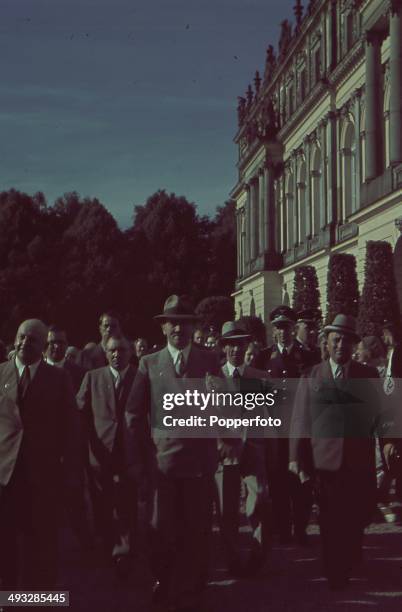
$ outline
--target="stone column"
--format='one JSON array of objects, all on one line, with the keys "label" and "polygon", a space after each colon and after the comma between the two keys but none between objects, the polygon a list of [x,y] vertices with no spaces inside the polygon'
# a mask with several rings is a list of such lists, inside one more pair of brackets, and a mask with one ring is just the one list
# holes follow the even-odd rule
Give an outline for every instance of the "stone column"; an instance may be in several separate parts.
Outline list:
[{"label": "stone column", "polygon": [[237,278],[241,278],[241,256],[242,258],[241,249],[241,221],[240,210],[236,209],[235,215],[236,219],[236,235],[237,257]]},{"label": "stone column", "polygon": [[276,223],[280,224],[280,218],[275,219],[275,204],[274,181],[274,169],[272,163],[267,163],[264,169],[264,192],[265,224],[265,251],[271,253],[276,251]]},{"label": "stone column", "polygon": [[355,178],[354,183],[355,187],[354,202],[354,210],[351,212],[356,212],[360,207],[360,195],[361,173],[361,158],[360,135],[361,130],[360,119],[361,89],[357,89],[354,94],[354,108],[355,130]]},{"label": "stone column", "polygon": [[251,193],[250,184],[246,185],[247,194],[247,198],[245,208],[245,218],[244,222],[245,230],[245,237],[244,260],[244,275],[248,274],[250,270],[250,253],[251,255],[250,237],[251,233],[250,232],[251,221],[250,217],[251,213]]},{"label": "stone column", "polygon": [[266,250],[265,241],[265,218],[266,214],[265,201],[264,173],[264,169],[260,167],[258,175],[258,197],[259,201],[258,204],[259,208],[258,223],[258,234],[259,238],[258,242],[259,248],[259,254],[263,254]]},{"label": "stone column", "polygon": [[327,116],[326,131],[326,147],[327,167],[328,171],[327,176],[327,223],[329,224],[336,221],[336,202],[337,200],[336,195],[337,191],[336,178],[337,149],[336,144],[336,114],[330,111]]},{"label": "stone column", "polygon": [[257,190],[256,181],[254,177],[249,183],[250,187],[250,196],[249,203],[250,201],[249,212],[249,223],[250,255],[250,260],[252,261],[256,259],[257,253],[256,235],[257,231],[257,197]]},{"label": "stone column", "polygon": [[241,277],[245,276],[246,264],[245,265],[246,249],[246,205],[240,210],[240,219],[241,241],[241,254],[240,263]]},{"label": "stone column", "polygon": [[382,106],[381,61],[381,46],[382,38],[379,32],[373,31],[368,31],[366,37],[366,115],[366,180],[371,180],[381,174],[383,168],[382,151],[383,142],[382,133]]},{"label": "stone column", "polygon": [[305,234],[306,238],[312,236],[311,219],[311,181],[310,176],[311,172],[310,161],[310,140],[307,136],[304,141],[304,147],[306,162],[306,181],[305,204]]},{"label": "stone column", "polygon": [[389,21],[390,31],[390,121],[389,125],[390,141],[390,164],[399,164],[402,160],[402,62],[402,13],[401,2],[392,1]]}]

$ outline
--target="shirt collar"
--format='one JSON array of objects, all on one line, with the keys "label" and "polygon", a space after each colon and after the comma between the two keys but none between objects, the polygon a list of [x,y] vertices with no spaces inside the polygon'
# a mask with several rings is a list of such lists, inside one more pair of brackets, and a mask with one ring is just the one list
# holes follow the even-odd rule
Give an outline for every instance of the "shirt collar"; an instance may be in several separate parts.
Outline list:
[{"label": "shirt collar", "polygon": [[180,352],[181,354],[182,352],[186,365],[188,360],[189,354],[191,348],[191,344],[189,344],[183,349],[177,349],[168,343],[167,346],[169,352],[173,360],[174,365],[176,365]]},{"label": "shirt collar", "polygon": [[63,368],[65,363],[65,358],[57,362],[55,362],[48,357],[46,357],[45,360],[48,364],[56,367]]},{"label": "shirt collar", "polygon": [[230,377],[233,377],[234,370],[237,369],[241,377],[242,375],[243,377],[245,366],[243,363],[241,366],[236,367],[232,365],[228,360],[226,363],[226,364],[228,372]]},{"label": "shirt collar", "polygon": [[30,377],[31,381],[33,379],[42,360],[43,359],[40,359],[36,362],[27,366],[26,366],[21,362],[17,356],[15,358],[15,363],[17,370],[19,379],[20,377],[21,379],[25,366],[29,368]]},{"label": "shirt collar", "polygon": [[[338,368],[341,364],[337,364],[330,356],[329,361],[330,365],[332,374],[334,379],[335,379],[335,375]],[[347,377],[348,370],[350,362],[350,359],[349,361],[342,365],[341,367],[342,367],[346,377]]]},{"label": "shirt collar", "polygon": [[120,377],[121,380],[125,378],[124,377],[129,368],[129,365],[127,365],[125,369],[124,367],[124,370],[120,371],[117,370],[111,366],[109,366],[109,368],[115,380]]},{"label": "shirt collar", "polygon": [[284,349],[286,348],[288,354],[290,353],[293,347],[293,341],[290,345],[286,346],[286,347],[278,342],[277,344],[280,354],[282,354]]}]

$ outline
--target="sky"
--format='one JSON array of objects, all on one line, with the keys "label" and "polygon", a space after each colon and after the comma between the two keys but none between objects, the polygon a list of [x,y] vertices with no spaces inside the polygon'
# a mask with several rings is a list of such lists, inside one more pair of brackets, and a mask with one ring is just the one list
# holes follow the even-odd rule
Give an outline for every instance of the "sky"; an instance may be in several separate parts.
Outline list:
[{"label": "sky", "polygon": [[292,17],[294,1],[287,0],[0,0],[0,190],[15,188],[31,194],[43,190],[49,204],[64,193],[75,190],[82,196],[96,197],[108,208],[123,229],[132,224],[133,206],[142,203],[157,190],[164,188],[197,204],[200,214],[211,214],[226,201],[237,180],[237,151],[233,140],[237,127],[237,96],[243,95],[256,70],[263,72],[267,44],[277,44],[281,20]]}]

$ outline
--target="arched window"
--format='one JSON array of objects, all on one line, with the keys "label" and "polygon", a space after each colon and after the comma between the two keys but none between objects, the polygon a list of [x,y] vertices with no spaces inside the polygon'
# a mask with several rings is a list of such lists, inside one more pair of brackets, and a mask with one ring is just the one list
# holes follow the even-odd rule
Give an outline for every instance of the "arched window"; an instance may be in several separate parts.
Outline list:
[{"label": "arched window", "polygon": [[298,209],[297,213],[298,223],[298,233],[297,240],[298,244],[304,243],[306,238],[306,163],[303,158],[300,164],[298,171],[298,180],[297,184],[298,192]]},{"label": "arched window", "polygon": [[343,130],[343,139],[342,137],[343,146],[341,150],[342,158],[343,210],[343,214],[345,221],[357,209],[356,202],[356,150],[355,127],[351,120],[347,120]]},{"label": "arched window", "polygon": [[311,223],[312,231],[312,235],[319,235],[321,224],[320,212],[321,202],[322,161],[322,157],[320,149],[317,144],[313,153],[312,160],[311,180],[312,210],[312,219]]},{"label": "arched window", "polygon": [[384,157],[385,163],[385,167],[389,167],[390,163],[390,85],[388,81],[385,89],[384,96],[384,137],[385,153]]},{"label": "arched window", "polygon": [[365,155],[366,147],[365,142],[366,136],[365,131],[366,117],[365,108],[363,108],[361,113],[360,122],[360,158],[361,162],[360,164],[361,172],[360,177],[361,183],[364,183],[366,179],[366,174],[365,170],[366,166],[366,153]]},{"label": "arched window", "polygon": [[294,224],[295,207],[294,206],[294,183],[293,174],[289,172],[286,179],[285,193],[286,211],[286,215],[287,221],[286,225],[287,243],[287,250],[292,249],[295,243]]}]

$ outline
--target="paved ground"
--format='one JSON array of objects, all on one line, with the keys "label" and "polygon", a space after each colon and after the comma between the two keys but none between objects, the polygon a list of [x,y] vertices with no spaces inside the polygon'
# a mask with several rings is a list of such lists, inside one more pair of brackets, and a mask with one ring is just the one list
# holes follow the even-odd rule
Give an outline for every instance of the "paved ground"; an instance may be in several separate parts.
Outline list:
[{"label": "paved ground", "polygon": [[[368,610],[402,611],[402,527],[392,524],[380,523],[369,528],[365,540],[365,562],[356,574],[347,590],[335,593],[329,591],[325,580],[320,575],[318,557],[318,529],[314,524],[309,528],[311,536],[311,546],[303,549],[293,546],[274,546],[269,563],[263,573],[257,579],[236,581],[229,579],[220,560],[217,533],[214,534],[214,562],[203,612],[304,612],[321,611],[339,612]],[[112,571],[100,556],[90,561],[84,561],[70,534],[66,532],[64,546],[64,564],[62,570],[61,586],[70,592],[71,609],[78,612],[92,610],[103,612],[150,612],[149,596],[150,592],[150,578],[146,569],[146,560],[143,556],[137,559],[137,566],[128,584],[124,585],[118,582]]]}]

